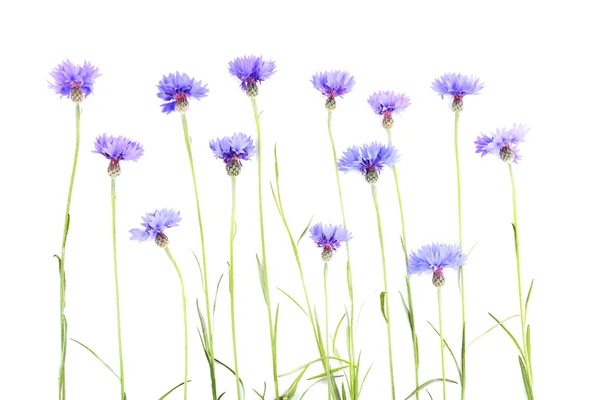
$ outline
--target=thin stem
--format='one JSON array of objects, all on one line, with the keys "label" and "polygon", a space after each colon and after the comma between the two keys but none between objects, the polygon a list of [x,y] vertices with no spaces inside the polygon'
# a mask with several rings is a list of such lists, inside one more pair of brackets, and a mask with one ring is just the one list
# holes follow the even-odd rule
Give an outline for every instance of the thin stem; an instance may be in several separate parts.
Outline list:
[{"label": "thin stem", "polygon": [[272,310],[270,298],[269,283],[266,254],[264,228],[262,196],[262,158],[261,154],[262,150],[261,136],[260,117],[255,97],[251,97],[252,104],[257,132],[257,149],[258,171],[258,185],[259,207],[260,230],[261,240],[261,249],[262,257],[261,261],[264,274],[265,297],[267,305],[271,348],[274,386],[275,392],[275,398],[279,399],[279,385],[277,367],[277,353],[275,337],[276,333],[273,325]]},{"label": "thin stem", "polygon": [[[410,322],[411,335],[413,346],[413,353],[415,376],[415,387],[419,387],[419,358],[418,343],[414,321],[415,320],[410,280],[410,276],[408,273],[408,259],[407,242],[405,226],[405,221],[401,193],[396,166],[394,164],[393,169],[400,214],[402,237],[402,247],[404,255],[406,270],[405,280],[407,289],[408,307]],[[388,141],[391,145],[392,143],[391,129],[386,129],[388,137]],[[417,392],[416,399],[419,400],[420,396],[420,392]]]},{"label": "thin stem", "polygon": [[116,306],[117,318],[118,342],[119,356],[120,378],[121,400],[126,400],[125,393],[125,383],[123,361],[121,330],[121,315],[120,311],[119,288],[118,278],[117,259],[116,236],[116,198],[115,179],[111,178],[111,198],[112,220],[112,230],[113,252],[114,277],[115,281]]},{"label": "thin stem", "polygon": [[75,150],[67,200],[64,223],[61,251],[61,256],[59,260],[60,296],[60,321],[61,343],[61,356],[59,368],[59,381],[58,396],[59,400],[66,400],[66,385],[65,366],[67,347],[67,331],[68,327],[66,318],[64,312],[66,304],[66,277],[64,268],[65,264],[65,255],[66,245],[70,221],[70,207],[77,165],[80,140],[80,106],[78,102],[75,109],[76,121],[76,137]]},{"label": "thin stem", "polygon": [[[348,291],[350,302],[350,319],[349,342],[350,351],[349,358],[350,364],[349,368],[351,387],[350,386],[351,400],[358,400],[359,382],[356,375],[355,358],[354,333],[354,314],[355,312],[353,290],[353,283],[350,256],[349,243],[345,242],[347,257],[346,270]],[[332,110],[328,110],[328,120],[327,118],[328,134],[332,150],[334,169],[336,173],[336,179],[341,212],[342,214],[342,220],[344,228],[347,228],[345,216],[344,206],[341,186],[339,174],[337,154],[333,137],[331,119],[332,121]]]},{"label": "thin stem", "polygon": [[438,308],[439,330],[440,343],[441,353],[442,375],[443,395],[443,399],[446,400],[446,386],[445,363],[445,348],[443,334],[442,312],[441,289],[440,287],[437,288]]},{"label": "thin stem", "polygon": [[238,400],[241,400],[241,392],[239,382],[239,375],[236,338],[235,317],[234,283],[234,247],[235,225],[236,194],[236,178],[232,175],[231,180],[232,196],[231,213],[229,247],[230,252],[229,273],[230,308],[232,336],[234,363],[234,368],[236,379],[236,387]]},{"label": "thin stem", "polygon": [[207,352],[209,355],[210,364],[211,386],[213,400],[217,400],[216,376],[215,371],[215,362],[213,341],[212,318],[209,295],[208,276],[203,228],[199,198],[196,179],[191,147],[188,130],[187,120],[185,114],[181,114],[184,136],[191,172],[193,183],[197,213],[202,252],[203,284],[208,330],[208,339]]},{"label": "thin stem", "polygon": [[187,393],[188,371],[188,331],[187,316],[186,299],[184,283],[180,270],[170,251],[168,247],[165,248],[166,253],[173,264],[177,272],[180,281],[182,298],[184,326],[184,347],[185,351],[184,380],[184,400],[188,399],[187,398]]},{"label": "thin stem", "polygon": [[377,217],[378,229],[383,270],[384,290],[386,298],[385,304],[386,320],[388,344],[388,349],[390,373],[392,393],[392,400],[395,400],[395,387],[393,367],[392,348],[391,336],[390,317],[391,317],[389,307],[389,296],[387,280],[387,273],[385,255],[383,234],[380,213],[377,197],[376,185],[371,185],[372,195]]},{"label": "thin stem", "polygon": [[[324,268],[324,288],[325,310],[325,325],[326,335],[325,333],[326,340],[326,344],[325,348],[327,360],[329,360],[329,310],[327,288],[327,279],[328,265],[325,261]],[[332,381],[331,372],[328,367],[327,373],[328,393],[328,399],[331,399],[333,390],[332,389]],[[329,364],[327,362],[327,367]]]}]

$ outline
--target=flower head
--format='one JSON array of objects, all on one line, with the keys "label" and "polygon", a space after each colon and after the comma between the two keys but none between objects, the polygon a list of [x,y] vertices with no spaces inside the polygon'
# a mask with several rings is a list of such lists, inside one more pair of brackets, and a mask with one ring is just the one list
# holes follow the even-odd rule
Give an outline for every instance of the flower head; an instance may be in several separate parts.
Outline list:
[{"label": "flower head", "polygon": [[340,171],[346,172],[354,170],[360,172],[364,175],[367,182],[373,185],[377,182],[378,176],[385,165],[391,167],[398,161],[399,155],[395,147],[390,144],[384,144],[373,142],[360,147],[352,146],[346,150],[338,161],[338,167]]},{"label": "flower head", "polygon": [[405,110],[410,104],[410,98],[402,93],[396,94],[392,91],[380,91],[370,96],[367,101],[371,106],[374,112],[379,115],[383,115],[383,120],[382,124],[385,129],[391,129],[393,125],[392,113],[398,113]]},{"label": "flower head", "polygon": [[410,254],[408,261],[408,274],[420,274],[426,272],[433,272],[433,277],[432,281],[435,286],[440,287],[444,285],[445,279],[443,273],[443,268],[452,268],[457,269],[466,263],[466,255],[464,255],[460,246],[453,244],[442,244],[434,243],[432,244],[423,246],[422,248]]},{"label": "flower head", "polygon": [[119,161],[123,160],[128,161],[137,161],[143,154],[144,149],[140,143],[132,141],[122,136],[115,137],[104,134],[97,137],[94,144],[96,149],[91,152],[100,154],[110,160],[108,171],[110,177],[115,178],[120,175],[120,168]]},{"label": "flower head", "polygon": [[318,72],[313,76],[311,81],[314,87],[327,97],[326,104],[326,108],[331,111],[331,110],[335,109],[336,105],[335,96],[343,96],[351,91],[355,83],[354,77],[353,77],[346,71],[336,71]]},{"label": "flower head", "polygon": [[490,133],[489,136],[485,134],[481,134],[475,141],[476,149],[476,153],[481,153],[482,157],[490,153],[498,156],[503,161],[510,163],[512,162],[517,163],[521,160],[519,153],[518,144],[524,141],[524,136],[531,128],[521,124],[513,124],[513,128],[508,130],[505,128],[497,129],[495,133]]},{"label": "flower head", "polygon": [[463,102],[462,100],[465,95],[478,94],[485,86],[477,77],[453,73],[447,73],[436,79],[433,81],[431,88],[439,94],[442,98],[446,95],[453,96],[453,102],[452,107],[453,111],[458,112],[462,111],[463,106]]},{"label": "flower head", "polygon": [[145,228],[143,229],[135,228],[130,230],[131,236],[131,240],[145,241],[150,239],[154,239],[157,245],[162,248],[166,247],[168,244],[168,239],[163,231],[167,228],[176,227],[181,220],[180,216],[180,212],[172,209],[164,208],[160,210],[156,210],[152,213],[146,213],[146,216],[142,217],[143,222],[140,224]]},{"label": "flower head", "polygon": [[262,56],[250,55],[236,58],[232,61],[229,62],[229,70],[230,74],[237,77],[241,82],[240,87],[251,97],[255,97],[258,93],[258,83],[259,83],[271,77],[275,72],[275,63],[270,60],[263,60]]},{"label": "flower head", "polygon": [[228,175],[233,176],[237,176],[241,170],[241,160],[249,160],[257,152],[252,138],[243,133],[235,133],[231,136],[222,138],[218,138],[209,142],[209,146],[213,152],[216,158],[221,159],[225,162]]},{"label": "flower head", "polygon": [[352,238],[350,233],[343,226],[335,225],[324,225],[321,223],[315,223],[309,230],[311,238],[319,248],[323,248],[322,257],[323,261],[327,262],[331,260],[333,256],[333,252],[339,248],[343,242],[347,242]]},{"label": "flower head", "polygon": [[188,110],[189,106],[188,97],[198,99],[206,97],[209,90],[206,85],[202,86],[202,81],[196,81],[185,73],[181,74],[177,72],[174,74],[164,75],[157,86],[159,90],[156,96],[167,102],[161,105],[162,111],[167,114],[177,111],[183,114]]},{"label": "flower head", "polygon": [[69,97],[73,102],[78,103],[89,95],[93,93],[93,85],[97,77],[102,75],[98,73],[98,69],[85,60],[83,66],[75,65],[68,60],[64,61],[49,73],[54,79],[54,84],[50,83],[49,88],[54,89],[56,93],[61,95],[61,97]]}]

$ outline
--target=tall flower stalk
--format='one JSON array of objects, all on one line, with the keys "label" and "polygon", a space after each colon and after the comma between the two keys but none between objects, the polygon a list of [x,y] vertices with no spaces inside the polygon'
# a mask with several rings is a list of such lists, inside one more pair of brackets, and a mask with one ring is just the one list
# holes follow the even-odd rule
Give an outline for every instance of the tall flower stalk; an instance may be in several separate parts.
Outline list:
[{"label": "tall flower stalk", "polygon": [[269,330],[271,350],[273,378],[274,383],[275,399],[279,399],[280,395],[279,390],[279,382],[277,368],[276,326],[274,325],[270,295],[265,239],[262,194],[262,144],[260,120],[256,98],[259,92],[258,85],[270,77],[276,72],[274,62],[270,60],[263,60],[262,56],[249,55],[237,58],[229,62],[229,73],[240,80],[240,86],[251,99],[257,133],[258,188],[259,217],[260,225],[261,247],[261,259],[259,260],[260,278],[268,314]]},{"label": "tall flower stalk", "polygon": [[148,240],[154,240],[158,247],[163,248],[177,272],[181,289],[184,332],[184,379],[183,383],[184,389],[184,400],[187,400],[188,366],[188,342],[187,303],[183,278],[180,270],[168,247],[169,242],[168,238],[164,232],[166,228],[176,227],[181,220],[180,213],[172,209],[167,209],[155,210],[153,213],[147,213],[145,217],[141,217],[143,221],[140,225],[145,229],[136,228],[129,231],[131,234],[131,240],[137,240],[140,242]]},{"label": "tall flower stalk", "polygon": [[254,144],[251,138],[242,133],[236,133],[232,136],[210,141],[209,146],[214,153],[215,157],[224,161],[227,174],[231,177],[231,211],[229,245],[229,278],[230,308],[232,339],[234,362],[234,370],[236,378],[236,387],[238,400],[242,399],[240,384],[237,350],[235,319],[234,251],[234,238],[236,230],[235,218],[236,206],[236,178],[242,170],[242,160],[249,160],[256,152]]},{"label": "tall flower stalk", "polygon": [[58,377],[58,400],[66,400],[66,384],[65,365],[67,349],[68,323],[64,312],[66,304],[66,289],[65,256],[67,240],[70,222],[70,208],[78,158],[80,138],[80,119],[81,113],[80,104],[89,94],[93,93],[93,86],[96,78],[100,76],[97,69],[88,62],[84,62],[83,66],[75,65],[67,60],[57,66],[50,74],[54,80],[54,84],[50,82],[49,87],[62,97],[70,98],[75,104],[75,130],[76,134],[74,155],[67,199],[62,238],[61,253],[59,258],[56,254],[59,264],[59,312],[61,344],[61,352]]},{"label": "tall flower stalk", "polygon": [[[458,125],[460,112],[463,110],[463,97],[467,95],[476,94],[484,88],[483,83],[479,82],[479,78],[455,73],[448,73],[434,80],[432,84],[432,89],[440,95],[443,100],[444,95],[452,96],[452,110],[455,114],[454,123],[454,144],[455,160],[457,180],[457,190],[459,246],[463,246],[462,205],[461,192],[461,181],[459,155],[458,140]],[[465,400],[466,378],[466,324],[465,301],[465,287],[464,272],[462,266],[459,269],[459,274],[461,297],[462,335],[461,354],[461,400]]]},{"label": "tall flower stalk", "polygon": [[387,272],[384,243],[380,211],[377,196],[376,184],[380,173],[385,165],[392,166],[398,161],[399,156],[396,150],[391,144],[384,145],[374,142],[360,147],[353,146],[346,150],[338,162],[338,166],[339,170],[344,172],[355,171],[362,173],[365,179],[371,186],[372,196],[376,214],[380,244],[383,275],[384,291],[382,294],[382,300],[384,304],[382,308],[383,315],[386,322],[388,345],[388,351],[390,375],[392,396],[392,400],[395,400],[395,387],[391,327],[390,323],[391,317],[389,305],[389,294],[387,278]]},{"label": "tall flower stalk", "polygon": [[[404,213],[401,192],[396,165],[392,165],[398,202],[401,224],[401,243],[406,267],[405,280],[407,291],[407,315],[411,332],[411,336],[413,347],[413,356],[415,376],[415,388],[419,388],[419,350],[418,341],[415,324],[415,319],[410,278],[410,274],[408,274],[408,261],[407,240]],[[392,139],[391,130],[394,124],[393,118],[393,114],[403,112],[410,104],[410,98],[402,94],[396,94],[392,91],[376,92],[367,100],[375,113],[383,117],[382,122],[382,126],[386,130],[389,144],[392,145]],[[420,392],[416,392],[416,399],[420,400]]]},{"label": "tall flower stalk", "polygon": [[186,114],[189,108],[189,98],[200,99],[207,96],[208,90],[207,86],[183,73],[176,72],[175,74],[164,75],[157,86],[159,90],[157,96],[165,102],[161,106],[165,115],[175,111],[180,112],[184,136],[184,141],[188,157],[193,185],[201,246],[202,258],[202,278],[207,326],[206,337],[203,343],[209,365],[211,381],[211,392],[213,400],[218,400],[217,391],[213,332],[212,323],[212,314],[209,295],[209,281],[206,258],[204,234],[199,196],[187,121]]},{"label": "tall flower stalk", "polygon": [[111,179],[111,207],[113,263],[113,269],[115,285],[116,308],[117,322],[117,330],[119,357],[121,400],[126,400],[125,389],[125,376],[123,362],[123,358],[121,328],[121,316],[118,275],[117,260],[116,231],[116,179],[120,174],[121,170],[119,161],[123,160],[128,161],[136,161],[143,155],[143,149],[141,145],[121,136],[115,137],[104,134],[96,139],[94,152],[103,155],[106,159],[110,160],[107,172]]}]

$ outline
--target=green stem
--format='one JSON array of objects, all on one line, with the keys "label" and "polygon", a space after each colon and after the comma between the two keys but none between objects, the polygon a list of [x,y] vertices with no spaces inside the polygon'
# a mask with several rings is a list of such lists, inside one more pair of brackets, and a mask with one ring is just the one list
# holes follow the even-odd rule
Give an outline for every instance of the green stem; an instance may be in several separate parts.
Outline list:
[{"label": "green stem", "polygon": [[531,366],[531,361],[529,358],[529,353],[528,344],[526,338],[526,318],[524,311],[521,278],[521,268],[519,244],[518,233],[517,208],[516,195],[516,190],[512,168],[512,164],[508,164],[511,181],[513,210],[513,220],[515,240],[515,248],[517,268],[518,287],[519,299],[520,315],[522,339],[523,346],[524,360],[527,367],[530,382],[533,382]]},{"label": "green stem", "polygon": [[[464,273],[463,266],[459,266],[461,300],[462,322],[462,335],[461,360],[461,400],[465,400],[466,376],[466,346],[465,342],[466,332],[465,296]],[[462,212],[461,189],[461,182],[459,156],[458,145],[458,131],[459,111],[455,111],[454,132],[455,159],[456,163],[457,185],[458,215],[459,239],[459,244],[461,248],[463,247],[462,224]]]},{"label": "green stem", "polygon": [[440,343],[441,353],[442,375],[443,395],[443,399],[446,400],[446,386],[445,363],[445,348],[443,336],[442,310],[441,293],[441,288],[439,287],[437,288],[438,308],[439,330]]},{"label": "green stem", "polygon": [[380,246],[383,270],[384,290],[386,298],[385,305],[388,346],[389,363],[391,383],[392,393],[392,400],[395,400],[395,385],[394,378],[391,335],[390,318],[391,317],[389,307],[389,296],[387,280],[387,273],[385,255],[383,234],[380,213],[377,196],[376,185],[371,185],[373,200],[376,212],[378,226],[378,230],[380,242]]},{"label": "green stem", "polygon": [[115,178],[111,178],[111,198],[112,220],[112,230],[113,252],[114,277],[115,281],[116,306],[117,318],[118,342],[119,356],[120,378],[121,400],[126,400],[125,393],[125,383],[123,361],[123,359],[121,329],[121,319],[118,276],[117,261],[116,234],[116,199]]},{"label": "green stem", "polygon": [[234,362],[234,368],[236,379],[236,387],[238,400],[241,400],[241,392],[239,382],[239,373],[237,351],[235,320],[234,280],[234,247],[235,225],[236,194],[236,179],[233,175],[231,178],[232,197],[230,226],[229,249],[230,256],[229,269],[229,281],[230,303],[232,338]]},{"label": "green stem", "polygon": [[184,348],[185,352],[184,371],[184,400],[188,399],[187,398],[188,369],[188,331],[187,316],[186,299],[184,283],[180,270],[170,251],[168,247],[165,248],[166,253],[173,264],[177,272],[179,278],[181,289],[183,310],[184,328]]},{"label": "green stem", "polygon": [[269,281],[268,277],[264,230],[263,208],[262,199],[262,158],[261,154],[262,150],[261,135],[260,118],[255,96],[251,98],[257,133],[257,149],[258,171],[258,184],[259,206],[260,232],[261,237],[262,267],[264,274],[265,296],[268,312],[269,329],[270,337],[274,384],[275,394],[275,399],[279,399],[279,385],[277,367],[277,353],[275,337],[276,333],[273,326],[272,309],[270,299]]},{"label": "green stem", "polygon": [[[324,268],[324,288],[325,310],[325,330],[326,344],[325,348],[327,360],[329,360],[329,309],[327,289],[327,279],[328,265],[325,261]],[[328,399],[331,399],[333,391],[332,388],[332,378],[330,369],[328,368],[326,371],[327,376],[328,390]],[[329,363],[326,364],[329,366]]]},{"label": "green stem", "polygon": [[[393,170],[399,207],[401,223],[402,237],[402,248],[404,255],[406,270],[405,281],[407,290],[408,306],[409,318],[413,348],[413,353],[415,376],[415,387],[419,387],[419,360],[418,341],[414,321],[415,320],[410,280],[410,276],[408,273],[408,260],[407,241],[405,227],[405,221],[401,193],[396,166],[394,164]],[[386,129],[388,137],[388,141],[391,145],[392,143],[391,129]],[[419,400],[420,396],[418,391],[415,398]]]},{"label": "green stem", "polygon": [[65,252],[68,233],[70,222],[70,207],[77,165],[80,140],[80,117],[81,115],[79,103],[76,103],[76,137],[75,150],[67,200],[63,232],[61,251],[61,256],[59,260],[60,296],[60,321],[61,343],[61,355],[59,369],[59,381],[58,396],[59,400],[66,400],[66,387],[65,366],[67,347],[67,331],[68,327],[66,318],[64,312],[66,304],[66,277],[64,268],[65,262]]},{"label": "green stem", "polygon": [[[350,256],[349,243],[345,242],[347,257],[346,270],[348,291],[350,302],[350,313],[349,345],[350,350],[349,359],[350,363],[349,368],[350,380],[351,384],[350,389],[350,394],[351,400],[358,400],[359,383],[355,362],[354,327],[354,316],[355,312],[353,290],[353,283]],[[328,130],[328,134],[332,150],[334,169],[336,173],[336,179],[341,212],[342,214],[342,220],[344,228],[347,228],[342,192],[339,174],[337,153],[332,132],[332,110],[328,110],[328,117],[327,122]]]},{"label": "green stem", "polygon": [[207,351],[209,355],[210,364],[211,386],[213,400],[217,400],[216,376],[215,371],[215,362],[213,341],[212,314],[210,305],[208,279],[204,236],[200,205],[196,179],[191,147],[188,130],[187,120],[185,114],[181,114],[185,142],[190,166],[194,189],[196,206],[199,229],[201,243],[202,257],[202,265],[203,271],[202,275],[208,330],[208,338]]}]

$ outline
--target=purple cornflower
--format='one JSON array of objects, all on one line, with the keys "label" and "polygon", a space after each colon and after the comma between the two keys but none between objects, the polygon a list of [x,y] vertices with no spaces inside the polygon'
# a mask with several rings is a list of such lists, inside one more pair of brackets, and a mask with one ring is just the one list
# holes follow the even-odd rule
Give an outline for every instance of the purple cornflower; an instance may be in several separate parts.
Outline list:
[{"label": "purple cornflower", "polygon": [[367,182],[373,185],[377,182],[379,174],[385,165],[391,167],[399,160],[399,154],[393,145],[389,144],[384,144],[373,142],[360,147],[352,146],[346,150],[338,161],[338,167],[340,171],[346,172],[354,170],[361,172],[364,175]]},{"label": "purple cornflower", "polygon": [[453,244],[444,244],[432,243],[434,244],[424,246],[420,249],[410,254],[408,261],[408,274],[420,274],[426,272],[433,272],[432,282],[437,287],[443,286],[445,282],[443,271],[444,268],[450,268],[459,269],[466,261],[466,255],[464,255],[460,246]]},{"label": "purple cornflower", "polygon": [[160,210],[158,209],[151,213],[146,213],[146,216],[142,217],[143,222],[140,224],[145,228],[143,229],[135,228],[130,230],[131,236],[131,240],[145,241],[150,239],[154,239],[157,245],[162,248],[168,246],[168,239],[163,231],[167,228],[176,227],[181,220],[179,211],[172,209],[164,208]]},{"label": "purple cornflower", "polygon": [[326,108],[331,111],[336,108],[336,103],[335,96],[343,96],[351,91],[355,83],[354,77],[353,77],[346,71],[336,71],[318,72],[313,76],[311,81],[314,87],[327,97],[326,104]]},{"label": "purple cornflower", "polygon": [[341,245],[341,243],[349,241],[352,238],[350,233],[343,226],[330,224],[325,226],[321,223],[317,223],[309,229],[309,231],[311,238],[319,248],[323,248],[322,255],[322,259],[324,262],[328,262],[332,259],[334,251],[336,251]]},{"label": "purple cornflower", "polygon": [[61,95],[61,97],[69,97],[75,103],[79,103],[90,94],[93,94],[93,85],[97,77],[102,75],[98,73],[98,69],[85,60],[83,66],[74,65],[68,59],[57,66],[50,74],[54,79],[54,84],[50,83],[49,88],[54,89],[56,93]]},{"label": "purple cornflower", "polygon": [[496,133],[490,133],[489,136],[485,134],[481,134],[475,141],[476,149],[476,153],[481,153],[482,157],[487,154],[495,154],[503,161],[507,163],[518,163],[521,159],[518,148],[518,144],[524,141],[524,136],[531,128],[521,124],[513,124],[513,128],[507,130],[506,128],[498,129],[497,128]]},{"label": "purple cornflower", "polygon": [[111,161],[107,170],[108,174],[111,178],[115,178],[120,175],[120,168],[119,161],[123,160],[128,161],[137,161],[143,154],[144,149],[140,143],[132,141],[122,136],[115,137],[113,136],[107,136],[106,133],[97,137],[94,144],[96,149],[91,152],[100,154]]},{"label": "purple cornflower", "polygon": [[463,108],[463,103],[462,99],[466,95],[476,94],[486,86],[476,77],[453,73],[446,73],[439,78],[435,79],[431,87],[435,91],[443,98],[446,95],[453,96],[452,110],[455,112],[460,112]]},{"label": "purple cornflower", "polygon": [[249,160],[257,152],[252,138],[243,133],[234,133],[233,135],[228,137],[218,138],[209,142],[209,146],[216,158],[223,160],[226,165],[226,170],[229,176],[235,177],[240,173],[242,165],[240,160]]},{"label": "purple cornflower", "polygon": [[380,91],[370,96],[367,100],[375,113],[379,115],[383,115],[383,120],[382,125],[387,131],[393,127],[393,121],[392,114],[404,111],[410,104],[410,98],[402,93],[396,94],[392,91]]},{"label": "purple cornflower", "polygon": [[254,98],[258,93],[258,83],[259,83],[271,77],[275,72],[275,63],[270,60],[263,60],[262,56],[250,55],[236,58],[232,61],[229,62],[229,70],[230,74],[237,77],[241,82],[240,86],[242,90],[246,91],[247,95]]},{"label": "purple cornflower", "polygon": [[161,105],[163,113],[169,114],[174,111],[178,111],[182,114],[186,112],[189,108],[189,104],[188,97],[199,99],[206,97],[209,90],[206,85],[202,86],[202,81],[197,81],[193,78],[191,78],[186,74],[177,72],[174,74],[164,75],[157,86],[159,90],[156,96],[167,102]]}]

